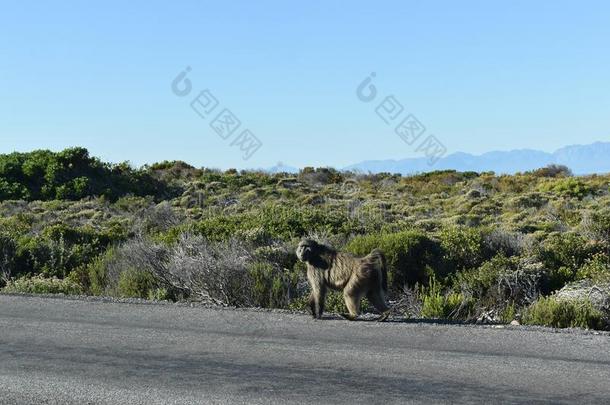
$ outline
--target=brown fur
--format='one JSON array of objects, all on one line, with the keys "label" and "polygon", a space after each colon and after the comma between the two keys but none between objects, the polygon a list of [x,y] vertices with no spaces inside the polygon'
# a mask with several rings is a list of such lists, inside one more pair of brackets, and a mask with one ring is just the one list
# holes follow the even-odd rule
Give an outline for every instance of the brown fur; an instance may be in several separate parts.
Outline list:
[{"label": "brown fur", "polygon": [[343,291],[345,303],[350,315],[345,316],[353,321],[359,315],[361,299],[366,296],[374,307],[383,314],[382,319],[386,319],[389,309],[386,302],[387,286],[387,274],[385,258],[382,252],[376,249],[364,257],[356,257],[348,253],[338,252],[330,247],[318,243],[312,240],[306,239],[299,243],[296,254],[299,259],[307,264],[307,276],[311,288],[310,307],[314,318],[320,319],[322,316],[327,288]]}]

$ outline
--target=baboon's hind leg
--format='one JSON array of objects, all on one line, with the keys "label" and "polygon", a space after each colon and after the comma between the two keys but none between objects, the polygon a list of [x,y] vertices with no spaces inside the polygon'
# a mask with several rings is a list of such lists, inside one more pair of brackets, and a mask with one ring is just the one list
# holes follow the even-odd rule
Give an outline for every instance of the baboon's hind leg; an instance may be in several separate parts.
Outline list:
[{"label": "baboon's hind leg", "polygon": [[349,281],[343,293],[345,304],[349,312],[349,316],[347,318],[351,320],[355,320],[358,316],[360,312],[360,302],[363,295],[360,287],[357,282],[357,280]]},{"label": "baboon's hind leg", "polygon": [[340,313],[339,315],[343,318],[350,321],[356,321],[357,319],[357,317],[353,317],[351,314],[347,313]]},{"label": "baboon's hind leg", "polygon": [[378,291],[370,291],[367,295],[367,297],[370,302],[382,315],[377,319],[380,323],[384,321],[390,316],[391,308],[387,304],[384,296],[382,292]]}]

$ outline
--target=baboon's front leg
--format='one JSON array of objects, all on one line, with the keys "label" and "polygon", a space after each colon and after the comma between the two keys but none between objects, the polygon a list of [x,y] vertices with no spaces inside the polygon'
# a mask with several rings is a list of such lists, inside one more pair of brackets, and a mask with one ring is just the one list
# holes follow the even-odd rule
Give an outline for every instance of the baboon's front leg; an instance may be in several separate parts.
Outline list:
[{"label": "baboon's front leg", "polygon": [[309,306],[311,313],[314,318],[316,318],[316,309],[315,300],[313,292],[309,294]]},{"label": "baboon's front leg", "polygon": [[316,319],[321,319],[324,311],[324,307],[325,301],[326,290],[324,286],[315,286],[318,288],[314,288],[310,297],[310,307],[312,311],[313,317]]}]

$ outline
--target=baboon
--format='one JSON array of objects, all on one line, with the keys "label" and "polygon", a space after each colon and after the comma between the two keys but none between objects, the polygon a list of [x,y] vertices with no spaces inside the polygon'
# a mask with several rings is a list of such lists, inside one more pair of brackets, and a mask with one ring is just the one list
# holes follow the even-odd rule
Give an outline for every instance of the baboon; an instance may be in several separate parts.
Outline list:
[{"label": "baboon", "polygon": [[309,302],[312,314],[316,319],[320,319],[322,316],[327,288],[343,291],[345,303],[349,313],[343,316],[350,320],[355,320],[360,312],[360,301],[365,296],[382,315],[378,320],[383,321],[388,317],[390,309],[386,303],[387,285],[387,273],[385,257],[381,251],[376,249],[364,257],[356,257],[348,253],[339,252],[332,248],[309,239],[304,239],[299,243],[296,253],[299,260],[307,264],[307,275],[311,290]]}]

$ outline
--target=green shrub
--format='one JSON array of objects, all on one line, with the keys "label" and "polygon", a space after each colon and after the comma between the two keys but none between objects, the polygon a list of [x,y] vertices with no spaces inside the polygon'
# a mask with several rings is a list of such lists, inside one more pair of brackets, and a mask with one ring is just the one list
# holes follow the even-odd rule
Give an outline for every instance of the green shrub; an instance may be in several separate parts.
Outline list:
[{"label": "green shrub", "polygon": [[575,280],[577,271],[598,251],[598,247],[594,244],[590,244],[580,235],[568,232],[566,233],[553,233],[549,235],[540,248],[538,254],[546,269],[548,269],[548,286],[544,292],[551,292],[560,289],[566,284]]},{"label": "green shrub", "polygon": [[155,178],[145,170],[135,170],[128,163],[112,164],[104,163],[97,159],[89,156],[89,152],[84,148],[77,147],[66,149],[57,153],[46,150],[38,150],[27,153],[15,153],[0,155],[0,200],[11,199],[45,200],[62,199],[76,200],[88,196],[105,196],[113,200],[128,193],[138,195],[151,195],[159,198],[175,196],[180,191]]},{"label": "green shrub", "polygon": [[582,180],[577,178],[570,177],[568,178],[562,178],[545,182],[540,187],[541,191],[549,191],[559,195],[581,199],[593,192],[593,188],[588,184]]},{"label": "green shrub", "polygon": [[5,200],[11,200],[28,199],[30,195],[28,190],[26,186],[22,184],[14,182],[10,182],[3,178],[0,178],[0,201]]},{"label": "green shrub", "polygon": [[[288,245],[278,244],[266,245],[255,248],[253,253],[255,258],[260,261],[263,262],[273,263],[282,269],[293,269],[297,263],[297,258],[294,249]],[[300,268],[301,269],[304,275],[304,268]]]},{"label": "green shrub", "polygon": [[444,252],[444,257],[452,267],[458,270],[466,269],[475,267],[481,264],[484,258],[483,245],[483,239],[481,231],[474,228],[456,227],[444,228],[440,233],[440,238],[441,246]]},{"label": "green shrub", "polygon": [[174,294],[170,292],[167,288],[155,288],[151,290],[150,290],[147,298],[150,300],[163,301],[171,300],[172,301],[176,301],[176,298]]},{"label": "green shrub", "polygon": [[541,291],[545,294],[549,294],[562,288],[576,279],[576,272],[574,269],[564,266],[559,267],[547,269],[546,279]]},{"label": "green shrub", "polygon": [[452,318],[467,318],[472,308],[472,301],[465,298],[462,294],[453,292],[443,293],[439,283],[432,279],[429,284],[429,287],[422,287],[419,295],[422,301],[421,316],[425,318],[443,319]]},{"label": "green shrub", "polygon": [[548,203],[548,198],[543,194],[539,192],[532,192],[515,196],[515,197],[508,201],[509,205],[515,208],[523,209],[534,208],[540,208]]},{"label": "green shrub", "polygon": [[[243,228],[245,224],[250,222],[251,220],[248,216],[242,215],[218,215],[200,221],[193,225],[193,230],[195,234],[201,235],[212,241],[224,241],[229,239],[238,232],[239,229]],[[180,226],[170,231],[175,239],[184,232],[184,227]]]},{"label": "green shrub", "polygon": [[386,257],[388,268],[388,281],[390,288],[401,292],[406,284],[413,285],[417,282],[426,284],[431,276],[445,276],[442,264],[440,248],[438,244],[419,231],[404,231],[399,233],[375,234],[359,236],[351,240],[346,247],[346,250],[354,254],[362,256],[369,254],[372,250],[377,248],[381,249]]},{"label": "green shrub", "polygon": [[31,277],[25,276],[9,281],[3,290],[4,292],[19,293],[48,294],[58,294],[75,295],[82,294],[83,290],[79,285],[69,278],[61,279],[55,277],[47,278],[41,275]]},{"label": "green shrub", "polygon": [[603,319],[603,314],[592,306],[591,302],[587,300],[577,301],[559,300],[551,296],[552,297],[541,298],[526,309],[523,318],[523,323],[529,325],[539,325],[560,328],[566,328],[575,327],[591,329],[602,329],[605,327]]},{"label": "green shrub", "polygon": [[564,266],[568,268],[576,270],[581,266],[596,253],[596,249],[595,245],[590,244],[581,236],[575,233],[569,232],[564,233],[553,233],[548,236],[544,242],[540,254],[543,261],[547,267],[556,268]]},{"label": "green shrub", "polygon": [[24,274],[43,274],[49,277],[65,277],[74,269],[86,265],[105,250],[114,238],[121,238],[125,235],[119,232],[114,226],[110,226],[106,231],[98,231],[89,226],[77,227],[72,227],[65,225],[59,224],[49,226],[43,229],[41,233],[34,235],[26,235],[19,238],[14,260],[15,266],[19,271],[17,275]]},{"label": "green shrub", "polygon": [[503,323],[509,323],[516,319],[517,310],[516,306],[512,302],[504,308],[500,313],[500,321]]},{"label": "green shrub", "polygon": [[256,306],[267,308],[287,308],[290,301],[291,296],[295,294],[296,286],[298,279],[298,273],[289,274],[282,271],[272,264],[267,262],[256,262],[250,266],[249,272],[253,280],[253,298]]},{"label": "green shrub", "polygon": [[153,295],[156,287],[155,278],[148,272],[135,269],[126,269],[119,275],[118,290],[119,296],[127,298],[148,298]]},{"label": "green shrub", "polygon": [[111,285],[112,281],[108,269],[115,257],[116,250],[114,247],[110,247],[101,255],[97,257],[87,264],[76,269],[71,273],[80,280],[80,284],[85,288],[88,293],[96,296],[105,294],[117,287]]},{"label": "green shrub", "polygon": [[580,268],[578,270],[576,274],[576,280],[589,279],[595,282],[605,282],[610,281],[610,260],[606,255],[602,254],[596,254],[593,258],[589,260]]},{"label": "green shrub", "polygon": [[[236,237],[258,244],[268,243],[272,240],[280,240],[287,241],[304,236],[312,232],[324,232],[332,234],[348,234],[357,230],[355,221],[349,219],[346,212],[342,210],[327,210],[317,207],[313,208],[296,207],[271,204],[262,206],[256,213],[244,213],[228,215],[223,214],[204,219],[194,224],[191,230],[196,234],[202,235],[212,241],[223,241]],[[178,229],[172,231],[172,235],[177,235],[185,231],[183,226]]]}]

